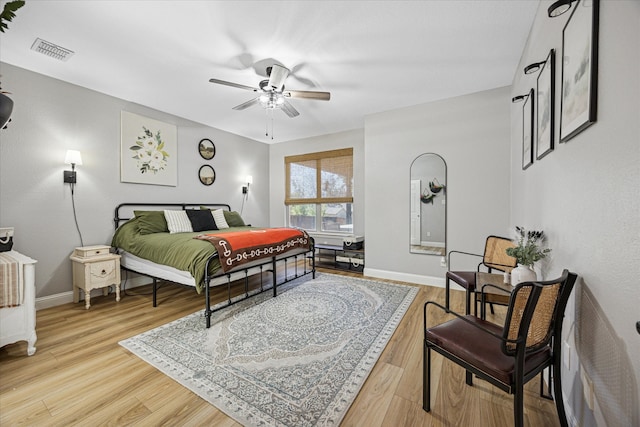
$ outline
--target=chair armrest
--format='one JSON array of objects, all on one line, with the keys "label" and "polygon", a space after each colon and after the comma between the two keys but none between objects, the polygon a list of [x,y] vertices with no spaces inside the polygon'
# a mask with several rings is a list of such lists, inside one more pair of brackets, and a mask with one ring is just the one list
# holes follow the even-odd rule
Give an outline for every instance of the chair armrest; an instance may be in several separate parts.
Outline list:
[{"label": "chair armrest", "polygon": [[481,291],[482,296],[484,296],[485,292],[485,288],[491,288],[498,291],[502,292],[507,295],[510,295],[512,292],[512,290],[508,290],[504,288],[491,284],[486,284],[482,286]]},{"label": "chair armrest", "polygon": [[[447,256],[447,265],[448,271],[450,271],[451,265],[451,255],[455,253],[455,254],[459,254],[464,255],[476,257],[483,258],[483,255],[472,253],[461,251],[452,250],[451,252],[450,250]],[[482,265],[482,261],[478,266]]]},{"label": "chair armrest", "polygon": [[440,304],[433,301],[427,301],[424,306],[424,313],[423,330],[426,340],[427,322],[427,305],[433,305],[439,308],[449,314],[451,314],[463,321],[486,333],[491,335],[505,342],[510,342],[517,343],[517,340],[512,340],[506,339],[501,335],[496,334],[489,330],[470,321],[463,316],[451,310],[447,310],[445,307]]}]

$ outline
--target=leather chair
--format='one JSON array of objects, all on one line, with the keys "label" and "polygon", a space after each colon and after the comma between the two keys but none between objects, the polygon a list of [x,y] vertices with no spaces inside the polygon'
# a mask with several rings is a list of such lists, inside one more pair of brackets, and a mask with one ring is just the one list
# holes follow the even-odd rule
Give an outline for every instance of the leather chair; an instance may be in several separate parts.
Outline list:
[{"label": "leather chair", "polygon": [[[454,282],[466,290],[466,296],[465,313],[470,314],[471,295],[474,295],[474,314],[476,313],[475,298],[475,292],[477,291],[476,278],[476,274],[483,265],[489,273],[495,270],[503,272],[510,272],[517,264],[516,259],[506,254],[506,249],[510,247],[514,247],[515,243],[508,238],[490,235],[486,240],[485,247],[483,255],[459,251],[449,251],[447,260],[448,270],[446,274],[445,291],[445,306],[448,310],[450,306],[450,281]],[[482,260],[478,265],[476,271],[460,271],[451,269],[451,254],[458,254],[482,258]]]},{"label": "leather chair", "polygon": [[[524,418],[523,397],[525,384],[546,368],[553,369],[553,388],[558,416],[562,427],[568,426],[562,400],[561,375],[561,348],[562,326],[565,308],[577,276],[565,269],[559,279],[542,282],[524,282],[516,286],[511,294],[506,319],[504,326],[497,325],[472,315],[459,315],[432,301],[425,303],[424,310],[423,400],[423,409],[429,413],[431,409],[430,402],[431,350],[434,350],[478,377],[509,393],[514,395],[514,426],[523,426]],[[427,310],[430,305],[454,315],[453,319],[439,325],[430,327],[427,322]],[[466,381],[472,386],[470,375]]]}]

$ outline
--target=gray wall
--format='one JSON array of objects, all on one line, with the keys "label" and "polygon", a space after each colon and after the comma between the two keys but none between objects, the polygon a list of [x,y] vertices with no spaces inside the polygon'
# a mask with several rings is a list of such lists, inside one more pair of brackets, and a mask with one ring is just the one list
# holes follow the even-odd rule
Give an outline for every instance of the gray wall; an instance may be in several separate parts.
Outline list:
[{"label": "gray wall", "polygon": [[[492,90],[373,115],[365,117],[365,175],[366,273],[375,276],[427,284],[443,284],[446,267],[441,266],[440,256],[409,253],[410,223],[410,208],[409,187],[411,162],[422,153],[436,153],[443,157],[447,165],[447,249],[481,253],[488,234],[509,234],[509,102],[510,87]],[[476,268],[461,259],[455,266]]]},{"label": "gray wall", "polygon": [[[635,322],[639,320],[640,287],[638,283],[640,270],[640,1],[601,1],[599,47],[597,122],[566,143],[558,144],[562,50],[562,30],[570,14],[553,19],[547,18],[546,11],[552,1],[542,1],[513,81],[512,96],[524,93],[536,85],[536,75],[526,76],[520,71],[527,65],[544,59],[551,48],[556,48],[557,62],[555,131],[555,150],[523,172],[519,166],[521,151],[521,104],[513,104],[511,111],[512,144],[511,149],[511,224],[545,230],[552,251],[550,259],[541,265],[543,276],[551,279],[565,267],[577,273],[579,278],[566,314],[564,339],[571,348],[569,368],[563,366],[565,398],[572,413],[573,421],[583,426],[602,425],[640,425],[639,403],[640,373],[640,337],[635,330]],[[592,412],[587,406],[582,394],[583,384],[578,373],[583,368],[594,383],[596,407]]]},{"label": "gray wall", "polygon": [[[15,249],[37,260],[36,278],[37,298],[72,291],[70,253],[81,244],[74,224],[69,184],[63,184],[62,171],[71,167],[63,164],[66,149],[78,149],[82,153],[83,165],[78,167],[78,181],[75,194],[78,221],[85,245],[109,244],[113,233],[113,212],[116,205],[125,202],[221,202],[230,204],[234,210],[240,210],[242,200],[241,187],[247,174],[255,177],[243,214],[247,221],[257,225],[268,225],[269,203],[268,146],[264,144],[57,80],[0,62],[3,90],[10,91],[15,104],[12,120],[7,129],[0,131],[0,226],[15,226]],[[178,125],[178,187],[120,183],[120,115],[121,109]],[[207,161],[198,156],[197,141],[206,137],[215,142],[217,153],[213,160]],[[209,188],[198,181],[198,169],[203,164],[211,164],[217,172],[216,182]]]}]

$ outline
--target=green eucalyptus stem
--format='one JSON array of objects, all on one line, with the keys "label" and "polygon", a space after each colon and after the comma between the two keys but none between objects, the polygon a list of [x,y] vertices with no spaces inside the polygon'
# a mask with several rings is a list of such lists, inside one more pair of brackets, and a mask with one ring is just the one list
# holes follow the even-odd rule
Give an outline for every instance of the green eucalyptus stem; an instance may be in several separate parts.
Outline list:
[{"label": "green eucalyptus stem", "polygon": [[522,227],[516,226],[516,232],[518,236],[516,247],[506,249],[506,254],[515,258],[518,263],[526,266],[533,267],[534,263],[546,257],[551,250],[550,248],[542,249],[539,245],[544,239],[544,235],[543,231],[527,231]]}]

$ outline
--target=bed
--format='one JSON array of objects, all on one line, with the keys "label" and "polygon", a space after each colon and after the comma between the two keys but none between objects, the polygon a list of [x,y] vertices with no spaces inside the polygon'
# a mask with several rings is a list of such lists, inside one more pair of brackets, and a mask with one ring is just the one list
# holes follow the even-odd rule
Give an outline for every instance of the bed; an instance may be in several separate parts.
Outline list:
[{"label": "bed", "polygon": [[[310,273],[315,279],[314,240],[303,230],[288,228],[259,228],[246,225],[238,213],[232,211],[228,204],[144,203],[123,203],[116,207],[114,215],[115,232],[111,244],[121,256],[121,268],[153,279],[153,306],[157,306],[157,282],[161,280],[193,287],[199,293],[204,293],[206,326],[210,328],[212,312],[271,289],[275,298],[278,286]],[[226,303],[211,306],[211,288],[226,285],[228,296]],[[231,282],[244,278],[244,295],[232,297]],[[260,275],[260,289],[249,290],[249,276]],[[283,265],[285,270],[284,280],[278,283],[276,272],[278,264]],[[262,280],[265,274],[271,274],[271,281],[265,286]],[[288,268],[293,260],[294,272],[290,276]],[[303,267],[299,268],[299,259],[303,260]]]}]

